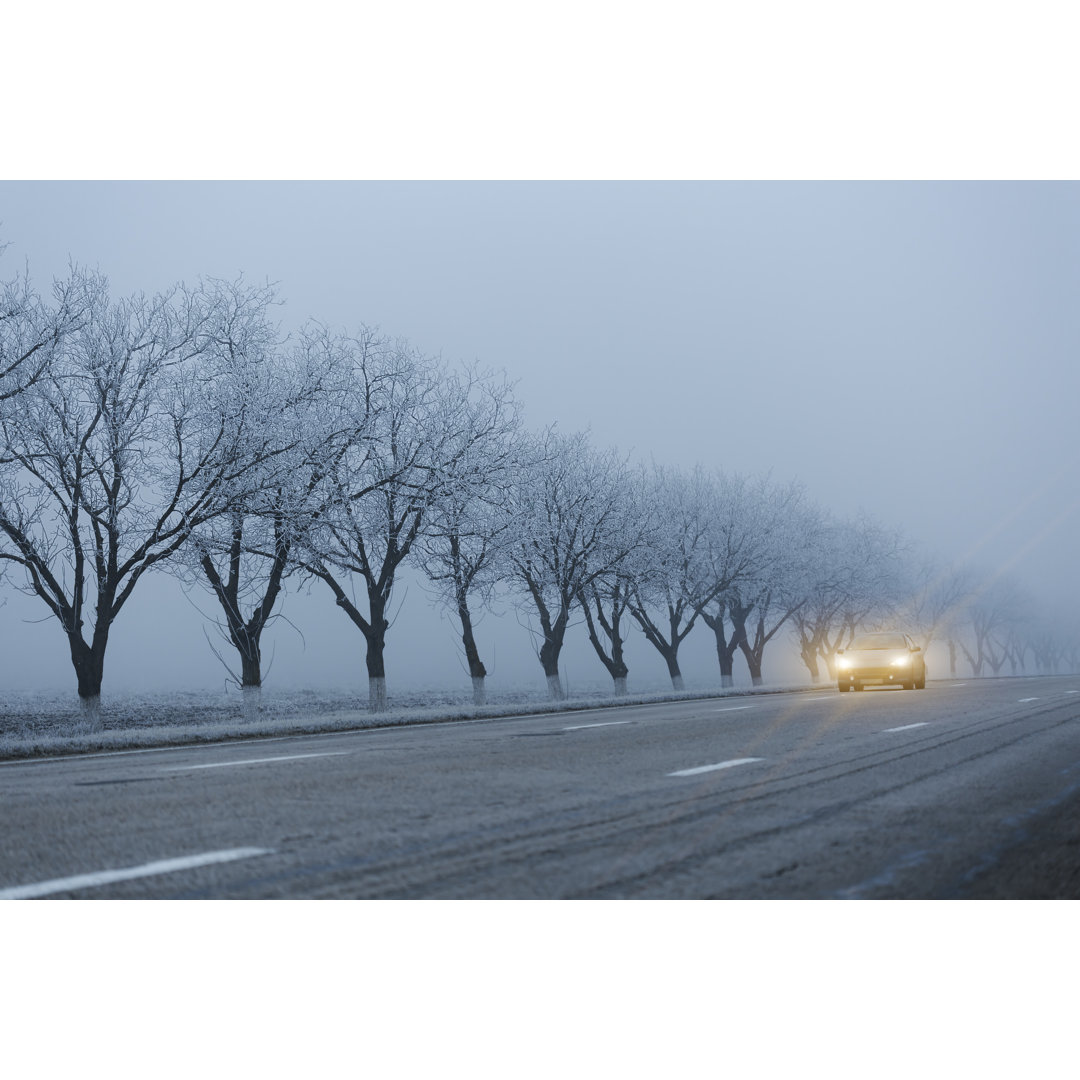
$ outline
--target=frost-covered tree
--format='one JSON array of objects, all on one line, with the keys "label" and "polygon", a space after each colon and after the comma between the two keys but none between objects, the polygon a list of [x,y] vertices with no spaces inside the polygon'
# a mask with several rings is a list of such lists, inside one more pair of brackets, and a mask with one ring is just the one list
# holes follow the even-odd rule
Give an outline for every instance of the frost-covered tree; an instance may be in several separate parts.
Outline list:
[{"label": "frost-covered tree", "polygon": [[[435,508],[470,484],[489,447],[502,434],[504,419],[475,408],[476,373],[448,371],[441,362],[425,357],[404,341],[391,341],[367,329],[358,340],[363,369],[355,392],[371,403],[375,422],[362,439],[336,462],[324,480],[325,507],[305,544],[305,566],[330,587],[338,605],[365,637],[370,709],[379,711],[387,705],[385,651],[393,586],[399,569],[409,556]],[[359,577],[366,599],[366,615],[352,598],[350,578]]]},{"label": "frost-covered tree", "polygon": [[754,686],[761,686],[764,649],[803,602],[797,586],[805,574],[805,553],[808,540],[817,524],[817,510],[808,503],[803,489],[797,482],[778,487],[767,477],[746,483],[742,527],[748,538],[745,550],[754,557],[747,560],[738,578],[701,612],[704,623],[714,632],[722,686],[733,686],[734,653],[739,649],[744,656]]},{"label": "frost-covered tree", "polygon": [[611,520],[612,535],[622,537],[619,547],[627,552],[620,560],[595,578],[579,592],[578,601],[585,617],[589,641],[601,662],[612,678],[615,696],[626,696],[629,673],[624,647],[631,622],[630,607],[635,582],[647,577],[649,552],[646,539],[657,526],[655,505],[641,498],[644,492],[643,475],[639,469],[636,479],[625,486],[625,496]]},{"label": "frost-covered tree", "polygon": [[98,711],[109,631],[143,575],[175,554],[200,524],[224,512],[258,482],[259,468],[279,451],[265,423],[264,403],[253,397],[249,358],[236,352],[226,329],[237,305],[262,310],[273,300],[271,291],[207,281],[194,288],[179,286],[151,298],[139,295],[112,302],[104,278],[86,275],[81,284],[89,304],[78,328],[66,337],[45,373],[19,396],[19,408],[5,413],[0,428],[0,559],[25,571],[24,590],[40,599],[59,623],[67,639],[81,700],[90,713]]},{"label": "frost-covered tree", "polygon": [[888,530],[866,514],[849,520],[830,520],[813,538],[814,546],[807,550],[808,561],[804,603],[791,616],[801,657],[815,683],[821,679],[820,663],[825,662],[829,679],[834,676],[836,651],[850,642],[859,628],[892,618],[902,600],[902,541],[898,533]]},{"label": "frost-covered tree", "polygon": [[[63,344],[65,337],[78,328],[85,314],[94,285],[94,278],[74,268],[67,278],[53,282],[52,303],[43,299],[33,287],[28,273],[20,274],[0,283],[0,411],[16,407],[14,399],[44,375]],[[1,254],[6,245],[0,245]]]},{"label": "frost-covered tree", "polygon": [[1020,586],[1014,579],[996,574],[986,574],[975,588],[966,606],[966,624],[963,632],[958,636],[958,642],[974,676],[980,676],[990,672],[996,676],[1008,660],[1011,639],[1029,619],[1028,599]]},{"label": "frost-covered tree", "polygon": [[[334,457],[347,453],[351,443],[362,440],[372,423],[370,399],[350,396],[349,381],[355,363],[348,341],[313,323],[303,328],[294,344],[286,348],[275,342],[267,327],[251,326],[246,334],[234,331],[240,349],[263,358],[251,374],[260,381],[255,395],[266,404],[265,418],[283,452],[262,464],[264,478],[223,515],[202,523],[176,564],[189,582],[194,580],[209,588],[218,605],[219,615],[214,620],[222,638],[235,650],[239,674],[222,659],[234,682],[246,692],[259,691],[263,681],[262,634],[277,616],[287,580],[304,568],[293,552],[319,515],[325,495],[321,485]],[[245,693],[246,705],[254,708],[252,693]]]},{"label": "frost-covered tree", "polygon": [[431,586],[437,602],[456,617],[476,705],[485,705],[487,668],[481,657],[475,634],[476,615],[492,608],[514,523],[512,492],[531,466],[531,442],[520,433],[520,410],[505,379],[474,373],[471,400],[474,428],[487,434],[468,447],[454,470],[457,481],[432,506],[414,549],[415,558]]},{"label": "frost-covered tree", "polygon": [[906,596],[900,610],[901,622],[918,641],[925,653],[935,640],[943,639],[947,646],[950,659],[950,674],[955,678],[958,639],[967,619],[967,609],[975,588],[976,582],[972,572],[966,568],[944,564],[932,557],[925,557],[912,563],[908,570],[909,582],[905,587]]},{"label": "frost-covered tree", "polygon": [[700,466],[688,471],[654,465],[646,478],[646,497],[654,508],[656,524],[644,542],[648,568],[634,581],[630,612],[650,642],[664,658],[674,690],[685,688],[678,660],[679,648],[710,603],[749,574],[762,555],[762,539],[754,518],[752,484],[745,477],[708,472]]},{"label": "frost-covered tree", "polygon": [[574,607],[595,582],[621,563],[635,543],[635,535],[625,532],[623,512],[630,498],[628,469],[615,450],[596,451],[583,433],[565,436],[549,431],[540,440],[532,468],[514,485],[512,511],[516,529],[507,551],[507,572],[523,611],[539,621],[537,654],[553,701],[565,698],[559,670],[559,660]]}]

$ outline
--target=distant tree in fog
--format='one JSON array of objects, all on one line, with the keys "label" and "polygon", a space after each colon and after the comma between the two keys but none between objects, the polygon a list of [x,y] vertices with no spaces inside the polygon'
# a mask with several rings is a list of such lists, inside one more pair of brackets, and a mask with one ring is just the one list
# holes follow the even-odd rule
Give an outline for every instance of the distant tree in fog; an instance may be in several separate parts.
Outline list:
[{"label": "distant tree in fog", "polygon": [[829,521],[813,538],[813,546],[808,552],[805,602],[792,614],[792,622],[801,657],[815,683],[821,680],[821,664],[825,663],[829,679],[835,678],[835,652],[849,644],[859,629],[892,620],[902,600],[902,541],[899,534],[886,529],[869,516],[862,515],[854,519]]},{"label": "distant tree in fog", "polygon": [[801,599],[788,600],[793,574],[798,574],[812,523],[800,485],[777,486],[767,477],[740,481],[740,498],[732,501],[727,534],[741,536],[741,558],[737,575],[730,574],[731,557],[723,559],[717,569],[718,576],[732,578],[731,584],[702,609],[702,619],[713,632],[723,688],[734,685],[734,654],[741,649],[755,686],[761,685],[764,649],[801,603]]},{"label": "distant tree in fog", "polygon": [[110,301],[103,277],[83,273],[74,287],[87,304],[75,330],[63,337],[49,366],[18,398],[19,408],[3,412],[0,434],[0,559],[25,571],[24,589],[42,601],[66,634],[81,701],[94,714],[100,698],[106,649],[111,627],[144,573],[174,555],[201,524],[224,512],[259,482],[260,467],[279,452],[252,389],[259,360],[242,349],[234,333],[264,321],[272,291],[210,281],[193,288],[178,286],[161,295]]},{"label": "distant tree in fog", "polygon": [[739,582],[749,577],[765,556],[765,541],[756,519],[754,486],[745,477],[708,472],[700,466],[686,471],[656,465],[646,477],[646,498],[655,509],[655,526],[644,541],[648,569],[634,580],[630,610],[646,638],[663,657],[675,691],[685,688],[678,658],[680,647],[708,605]]},{"label": "distant tree in fog", "polygon": [[958,637],[959,645],[974,675],[998,674],[1008,659],[1014,635],[1029,618],[1027,599],[1017,582],[994,574],[985,578],[975,588],[965,608],[967,618],[962,632]]},{"label": "distant tree in fog", "polygon": [[615,696],[626,696],[629,672],[624,649],[630,605],[635,581],[643,580],[648,574],[650,553],[646,540],[657,526],[656,507],[645,497],[644,473],[639,470],[635,480],[621,485],[625,495],[610,520],[611,535],[620,538],[619,548],[626,554],[580,589],[576,599],[585,617],[589,643],[612,679]]},{"label": "distant tree in fog", "polygon": [[598,580],[618,566],[635,544],[636,532],[626,533],[623,512],[629,501],[629,476],[625,465],[614,450],[595,451],[584,434],[564,436],[549,432],[541,438],[533,468],[513,486],[514,535],[506,550],[507,574],[522,611],[539,619],[537,654],[547,680],[549,694],[554,701],[566,697],[559,673],[559,660],[574,607]]}]

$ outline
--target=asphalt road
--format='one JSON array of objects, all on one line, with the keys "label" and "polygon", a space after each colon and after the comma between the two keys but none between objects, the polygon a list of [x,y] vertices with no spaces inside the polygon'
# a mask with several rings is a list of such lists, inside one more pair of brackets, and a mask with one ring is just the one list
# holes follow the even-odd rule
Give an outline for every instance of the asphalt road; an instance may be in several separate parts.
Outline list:
[{"label": "asphalt road", "polygon": [[932,682],[925,691],[873,690],[851,695],[828,690],[675,703],[0,764],[0,898],[726,898],[753,899],[995,898],[1068,895],[1077,882],[1075,823],[1080,817],[1080,677]]}]

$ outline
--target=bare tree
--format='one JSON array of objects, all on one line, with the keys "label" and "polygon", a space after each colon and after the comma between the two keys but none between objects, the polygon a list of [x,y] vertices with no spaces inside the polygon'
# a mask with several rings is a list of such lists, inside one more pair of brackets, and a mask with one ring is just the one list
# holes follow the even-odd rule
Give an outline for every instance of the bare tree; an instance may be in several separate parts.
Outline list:
[{"label": "bare tree", "polygon": [[538,654],[553,701],[565,698],[559,670],[559,660],[574,607],[598,579],[619,565],[636,541],[622,529],[622,512],[629,498],[629,480],[625,465],[615,450],[595,451],[584,434],[562,436],[550,432],[544,435],[534,459],[538,464],[516,484],[513,495],[514,538],[507,550],[508,571],[524,611],[534,612],[540,624]]},{"label": "bare tree", "polygon": [[[468,486],[491,441],[497,441],[505,420],[473,408],[475,373],[449,373],[439,361],[424,357],[403,341],[392,342],[367,330],[359,338],[364,398],[371,403],[374,424],[350,452],[335,461],[325,480],[326,506],[305,543],[305,566],[329,586],[339,606],[365,637],[370,709],[377,711],[387,707],[385,649],[393,587],[398,569],[410,555],[433,509]],[[347,588],[351,574],[360,577],[366,597],[367,615],[357,606]]]},{"label": "bare tree", "polygon": [[762,557],[762,538],[754,520],[752,481],[738,475],[710,474],[698,465],[690,473],[655,465],[647,481],[650,502],[655,507],[657,524],[645,543],[650,563],[646,573],[635,581],[630,611],[647,638],[665,660],[674,690],[681,690],[685,687],[678,661],[679,648],[709,604],[751,573],[756,561]]},{"label": "bare tree", "polygon": [[32,286],[28,272],[0,284],[0,409],[44,376],[67,336],[76,330],[85,316],[93,283],[93,277],[73,269],[67,279],[53,283],[53,305],[44,302]]},{"label": "bare tree", "polygon": [[476,431],[486,431],[485,437],[467,448],[455,471],[458,482],[432,505],[425,528],[414,547],[415,559],[431,584],[438,602],[456,615],[476,706],[485,704],[487,671],[475,638],[476,606],[488,611],[492,605],[514,525],[511,492],[530,467],[531,443],[520,435],[520,406],[513,400],[509,384],[492,376],[473,373],[473,423]]},{"label": "bare tree", "polygon": [[[734,685],[734,655],[737,650],[744,652],[754,685],[761,685],[761,667],[764,648],[795,609],[779,602],[793,573],[800,566],[810,524],[801,487],[797,483],[778,488],[767,476],[752,481],[739,479],[728,499],[730,506],[725,534],[728,538],[716,569],[717,576],[732,583],[702,610],[702,619],[714,634],[722,688]],[[759,615],[751,641],[746,623],[756,610]]]},{"label": "bare tree", "polygon": [[[262,634],[277,616],[287,579],[304,569],[293,553],[299,539],[306,534],[320,513],[325,495],[320,484],[334,460],[365,435],[371,424],[371,401],[362,396],[354,402],[347,387],[353,361],[348,342],[313,323],[301,330],[296,344],[285,350],[257,327],[234,328],[238,348],[264,356],[255,373],[259,379],[258,397],[266,403],[266,423],[274,425],[282,453],[263,464],[263,480],[224,514],[201,524],[176,565],[188,581],[197,580],[210,587],[222,614],[215,621],[222,638],[234,648],[239,660],[239,675],[222,659],[233,681],[246,692],[260,690],[263,681]],[[245,693],[245,707],[254,710],[258,695]]]},{"label": "bare tree", "polygon": [[1008,659],[1010,635],[1027,619],[1026,600],[1021,588],[1014,580],[989,574],[976,588],[967,606],[967,629],[971,634],[959,638],[959,645],[975,676],[982,676],[988,669],[996,676]]},{"label": "bare tree", "polygon": [[806,584],[805,603],[791,616],[801,655],[815,684],[821,679],[820,663],[825,662],[829,679],[834,678],[836,651],[850,642],[858,629],[870,620],[883,618],[896,610],[901,598],[901,566],[902,542],[899,534],[889,531],[866,514],[853,519],[828,523],[816,537],[817,546],[810,554],[810,570]]},{"label": "bare tree", "polygon": [[611,522],[613,534],[624,537],[619,547],[625,549],[626,555],[579,592],[578,601],[585,616],[589,641],[601,662],[612,678],[615,696],[626,696],[629,672],[624,650],[634,583],[645,579],[648,572],[648,547],[645,542],[657,526],[654,504],[642,498],[645,491],[644,475],[639,469],[636,481],[626,486],[625,496]]},{"label": "bare tree", "polygon": [[19,408],[3,415],[0,433],[0,558],[25,571],[25,590],[41,599],[66,634],[82,703],[96,715],[110,629],[144,573],[175,554],[200,524],[222,513],[246,492],[260,464],[277,453],[258,400],[252,398],[249,359],[230,350],[233,342],[221,335],[234,305],[251,303],[260,310],[273,300],[270,289],[229,288],[213,281],[191,289],[179,286],[162,295],[109,301],[105,279],[88,274],[78,283],[89,304],[79,327],[65,338],[46,371],[19,396]]}]

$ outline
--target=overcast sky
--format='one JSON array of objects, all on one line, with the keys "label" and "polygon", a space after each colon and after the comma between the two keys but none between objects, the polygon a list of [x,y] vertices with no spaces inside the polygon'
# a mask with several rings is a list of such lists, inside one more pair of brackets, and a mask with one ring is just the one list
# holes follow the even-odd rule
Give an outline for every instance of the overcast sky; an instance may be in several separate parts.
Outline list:
[{"label": "overcast sky", "polygon": [[[0,268],[9,277],[27,261],[40,288],[72,261],[104,271],[117,295],[207,276],[269,279],[279,285],[285,328],[311,317],[348,328],[371,323],[450,360],[478,361],[516,378],[529,424],[591,429],[595,442],[661,461],[802,479],[812,497],[841,515],[865,509],[935,553],[1015,575],[1043,600],[1076,607],[1080,594],[1076,565],[1080,519],[1077,424],[1080,269],[1080,186],[1074,183],[557,183],[18,183],[0,183],[0,239],[11,242]],[[41,633],[12,622],[37,610],[12,600],[0,618],[7,657],[28,654],[0,680],[28,670],[32,642],[49,641],[64,686],[73,681],[58,628]],[[189,659],[201,680],[220,681],[191,609],[196,638]],[[450,626],[436,630],[437,671],[458,672]],[[133,654],[111,644],[104,689],[121,680]],[[362,668],[362,639],[333,608],[357,665]],[[428,618],[426,597],[411,592],[401,618]],[[144,614],[123,612],[116,629],[132,635]],[[397,651],[392,631],[387,655],[392,693]],[[278,675],[304,680],[285,658],[284,643]]]}]

